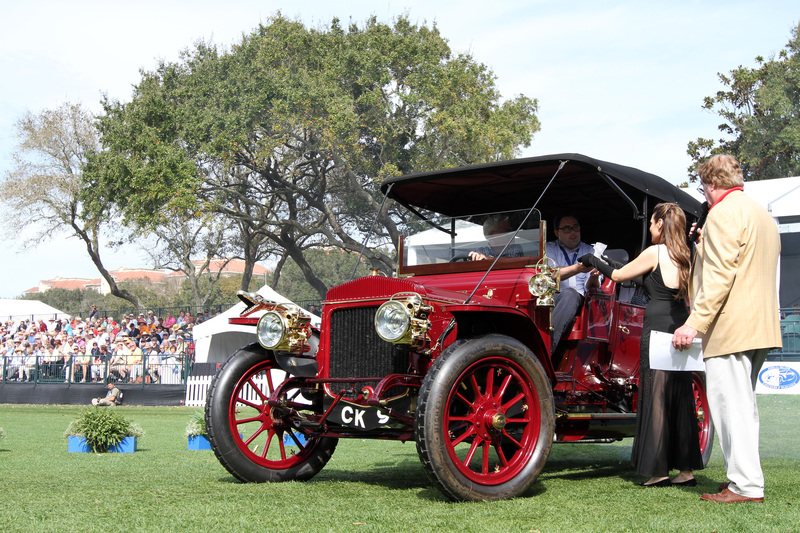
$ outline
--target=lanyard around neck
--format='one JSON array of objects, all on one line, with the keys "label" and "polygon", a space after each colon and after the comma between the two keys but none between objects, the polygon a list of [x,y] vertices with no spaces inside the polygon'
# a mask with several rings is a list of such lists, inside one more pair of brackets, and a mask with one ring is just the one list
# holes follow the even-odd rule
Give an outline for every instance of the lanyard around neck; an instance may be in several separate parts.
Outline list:
[{"label": "lanyard around neck", "polygon": [[564,257],[567,264],[566,266],[569,266],[577,262],[577,256],[580,244],[576,248],[572,255],[571,261],[567,250],[563,244],[559,240],[559,247]]}]

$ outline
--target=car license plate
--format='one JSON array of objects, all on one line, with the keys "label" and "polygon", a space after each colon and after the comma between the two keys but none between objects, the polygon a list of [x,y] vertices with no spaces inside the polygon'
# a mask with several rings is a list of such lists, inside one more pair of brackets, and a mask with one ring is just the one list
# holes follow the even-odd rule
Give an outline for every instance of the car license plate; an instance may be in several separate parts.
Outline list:
[{"label": "car license plate", "polygon": [[375,429],[388,424],[391,418],[378,408],[354,405],[344,402],[339,402],[333,409],[328,418],[333,422],[338,423],[344,426],[356,429],[369,430]]}]

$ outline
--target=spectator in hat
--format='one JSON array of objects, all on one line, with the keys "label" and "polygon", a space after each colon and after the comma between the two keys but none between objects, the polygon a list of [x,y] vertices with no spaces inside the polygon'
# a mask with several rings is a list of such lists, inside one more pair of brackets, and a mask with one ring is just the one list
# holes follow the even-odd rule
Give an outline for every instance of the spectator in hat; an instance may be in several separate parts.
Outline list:
[{"label": "spectator in hat", "polygon": [[36,362],[37,356],[34,347],[30,346],[22,353],[22,364],[19,373],[19,381],[33,381],[34,377],[33,373],[36,366]]},{"label": "spectator in hat", "polygon": [[24,348],[22,347],[20,343],[15,346],[11,356],[7,359],[5,380],[9,381],[16,376],[20,377],[20,369],[22,365]]},{"label": "spectator in hat", "polygon": [[154,341],[148,338],[149,339],[143,341],[142,350],[148,375],[153,383],[158,383],[159,380],[160,352]]},{"label": "spectator in hat", "polygon": [[114,348],[109,365],[110,372],[115,372],[119,377],[121,381],[126,381],[129,372],[127,362],[127,358],[130,353],[123,340],[125,337],[123,336],[115,341]]},{"label": "spectator in hat", "polygon": [[62,339],[60,352],[62,356],[62,360],[65,382],[68,382],[70,377],[74,378],[74,374],[70,374],[74,364],[78,349],[75,340],[74,335],[70,335],[62,331]]},{"label": "spectator in hat", "polygon": [[72,368],[72,381],[77,383],[75,376],[76,371],[80,366],[82,373],[82,382],[87,382],[89,377],[89,367],[92,361],[91,346],[85,343],[81,350],[80,348],[74,357]]},{"label": "spectator in hat", "polygon": [[55,350],[55,345],[48,343],[45,349],[45,353],[42,362],[42,373],[44,378],[51,378],[55,377],[58,370],[59,355]]},{"label": "spectator in hat", "polygon": [[97,338],[96,338],[98,346],[109,345],[110,343],[110,338],[106,326],[101,324],[97,329]]},{"label": "spectator in hat", "polygon": [[134,381],[139,377],[143,376],[143,352],[136,344],[135,340],[133,338],[129,338],[125,341],[127,349],[130,353],[128,360],[128,365],[130,372],[130,380]]}]

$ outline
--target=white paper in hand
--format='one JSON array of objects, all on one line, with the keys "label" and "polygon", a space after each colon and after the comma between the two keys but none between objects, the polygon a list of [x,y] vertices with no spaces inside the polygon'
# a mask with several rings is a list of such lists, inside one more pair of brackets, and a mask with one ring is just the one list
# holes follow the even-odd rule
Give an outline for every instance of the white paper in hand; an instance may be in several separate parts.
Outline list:
[{"label": "white paper in hand", "polygon": [[704,371],[705,367],[702,355],[702,340],[698,338],[694,339],[691,346],[687,350],[681,351],[674,348],[672,344],[673,334],[664,332],[652,331],[650,335],[649,357],[651,369],[678,371]]},{"label": "white paper in hand", "polygon": [[592,245],[594,249],[594,255],[599,258],[602,258],[603,254],[607,248],[606,244],[599,242],[597,242]]}]

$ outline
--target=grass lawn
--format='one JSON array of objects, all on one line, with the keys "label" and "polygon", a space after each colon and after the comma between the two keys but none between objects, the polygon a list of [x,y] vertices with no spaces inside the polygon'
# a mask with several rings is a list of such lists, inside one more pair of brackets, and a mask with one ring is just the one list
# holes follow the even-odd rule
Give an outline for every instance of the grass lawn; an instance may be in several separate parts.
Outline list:
[{"label": "grass lawn", "polygon": [[406,531],[511,532],[605,531],[800,532],[800,495],[796,489],[800,473],[800,396],[760,396],[762,462],[767,482],[765,504],[722,505],[699,500],[702,492],[714,492],[725,476],[717,444],[707,469],[697,472],[698,488],[643,489],[634,484],[640,480],[628,463],[631,440],[613,444],[555,444],[545,469],[525,497],[509,501],[485,503],[451,503],[430,485],[419,462],[414,443],[342,440],[329,464],[319,475],[307,483],[240,484],[218,463],[212,451],[187,451],[184,430],[192,408],[126,406],[117,408],[147,431],[135,454],[90,454],[68,453],[63,431],[83,406],[0,405],[0,425],[6,432],[0,443],[0,531],[182,531]]}]

